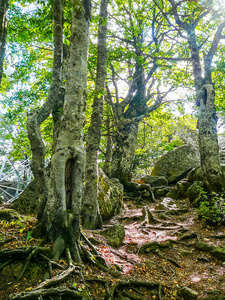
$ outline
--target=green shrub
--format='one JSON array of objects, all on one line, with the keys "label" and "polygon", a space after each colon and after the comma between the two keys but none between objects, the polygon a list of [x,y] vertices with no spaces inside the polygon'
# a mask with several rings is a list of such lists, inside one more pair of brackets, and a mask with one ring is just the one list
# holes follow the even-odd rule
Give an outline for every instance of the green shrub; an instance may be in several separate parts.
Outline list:
[{"label": "green shrub", "polygon": [[200,203],[199,209],[197,211],[200,217],[204,219],[207,223],[214,225],[218,225],[224,223],[225,223],[225,193],[217,194],[214,192],[208,193],[202,190],[201,191],[201,196],[202,194],[204,200]]}]

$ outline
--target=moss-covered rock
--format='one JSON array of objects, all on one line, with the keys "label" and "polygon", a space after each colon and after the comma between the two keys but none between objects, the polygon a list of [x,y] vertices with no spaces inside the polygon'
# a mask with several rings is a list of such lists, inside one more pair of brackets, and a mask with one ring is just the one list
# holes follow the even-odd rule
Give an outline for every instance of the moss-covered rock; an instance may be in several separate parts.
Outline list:
[{"label": "moss-covered rock", "polygon": [[191,145],[183,145],[185,146],[178,147],[173,150],[168,152],[161,157],[160,158],[156,163],[153,170],[151,175],[154,176],[163,176],[167,178],[169,183],[175,183],[180,180],[184,178],[192,168],[198,167],[200,163],[199,160],[199,154],[197,150]]},{"label": "moss-covered rock", "polygon": [[1,209],[0,212],[0,220],[10,221],[14,219],[17,220],[18,220],[20,216],[18,212],[13,209]]},{"label": "moss-covered rock", "polygon": [[207,291],[207,296],[202,299],[204,300],[225,300],[225,292],[220,290],[215,290],[217,289],[213,290]]},{"label": "moss-covered rock", "polygon": [[225,261],[225,247],[218,247],[214,245],[210,245],[205,243],[203,243],[199,241],[199,242],[196,243],[196,248],[202,251],[204,251],[208,252],[213,256],[219,260],[224,261]]},{"label": "moss-covered rock", "polygon": [[180,298],[181,296],[183,300],[193,300],[197,299],[198,295],[199,294],[195,291],[185,286],[186,287],[183,287],[177,291],[177,294]]},{"label": "moss-covered rock", "polygon": [[163,176],[156,176],[147,175],[143,176],[140,180],[142,184],[143,183],[150,184],[152,186],[150,187],[154,187],[167,186],[168,184],[168,180]]},{"label": "moss-covered rock", "polygon": [[108,242],[112,247],[117,248],[122,245],[123,241],[125,237],[125,229],[123,224],[115,224],[111,226],[104,230],[103,230],[102,234],[106,236],[108,241]]},{"label": "moss-covered rock", "polygon": [[188,182],[191,182],[192,183],[196,181],[203,181],[204,179],[201,167],[200,166],[196,168],[194,168],[188,173],[187,178]]},{"label": "moss-covered rock", "polygon": [[13,204],[13,208],[22,213],[32,214],[37,213],[38,205],[39,194],[35,180],[32,180],[23,192],[19,197],[19,198],[15,200]]},{"label": "moss-covered rock", "polygon": [[115,215],[120,213],[122,211],[123,203],[123,185],[119,183],[119,180],[114,178],[113,179],[109,179],[100,168],[99,171],[99,182],[98,187],[99,203],[99,207],[101,215],[103,220],[105,220],[109,219]]},{"label": "moss-covered rock", "polygon": [[199,197],[201,188],[203,187],[203,183],[200,181],[195,181],[187,190],[186,196],[187,194],[187,197],[191,200],[189,201],[193,201]]}]

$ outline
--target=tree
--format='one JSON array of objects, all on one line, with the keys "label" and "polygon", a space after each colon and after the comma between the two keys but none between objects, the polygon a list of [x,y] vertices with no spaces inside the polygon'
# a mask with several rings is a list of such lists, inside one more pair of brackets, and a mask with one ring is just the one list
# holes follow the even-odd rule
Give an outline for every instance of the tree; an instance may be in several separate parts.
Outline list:
[{"label": "tree", "polygon": [[[134,4],[131,0],[120,4],[117,0],[118,12],[114,14],[114,18],[119,29],[117,33],[112,32],[112,36],[115,44],[119,44],[117,48],[112,50],[110,59],[112,60],[111,67],[112,80],[114,87],[114,91],[108,87],[108,95],[113,109],[115,128],[115,142],[113,151],[112,162],[111,176],[119,179],[126,189],[133,189],[134,185],[130,183],[131,179],[131,175],[137,143],[138,127],[141,120],[150,113],[155,110],[161,105],[165,97],[171,89],[167,89],[167,92],[160,92],[159,87],[156,91],[157,79],[156,79],[158,68],[164,69],[157,57],[163,47],[166,32],[162,19],[160,19],[153,2],[148,3],[144,1],[138,1]],[[128,74],[122,84],[126,83],[128,87],[127,92],[125,97],[121,97],[118,84],[124,74]],[[158,80],[158,87],[163,80],[163,79]],[[127,26],[127,18],[129,23]],[[149,33],[151,27],[151,35]],[[118,67],[118,60],[120,63]]]},{"label": "tree", "polygon": [[64,103],[59,122],[57,123],[56,136],[57,136],[53,151],[51,162],[50,177],[50,184],[46,178],[46,171],[44,167],[44,157],[45,151],[44,146],[41,140],[40,129],[40,125],[49,115],[52,111],[59,95],[59,91],[61,70],[63,45],[62,41],[63,25],[63,8],[61,0],[54,0],[54,62],[51,88],[47,99],[45,103],[39,110],[32,113],[28,119],[28,127],[29,137],[31,144],[33,157],[32,162],[35,178],[42,183],[42,190],[44,195],[39,213],[39,222],[38,227],[41,231],[49,240],[54,241],[53,251],[55,260],[57,260],[65,248],[71,252],[72,258],[75,262],[80,262],[79,244],[81,203],[83,192],[84,171],[85,163],[85,150],[83,144],[83,132],[84,114],[86,99],[87,71],[87,58],[89,35],[89,26],[91,14],[91,1],[72,1],[70,9],[72,13],[72,20],[69,53],[67,64],[67,79]]},{"label": "tree", "polygon": [[97,66],[94,96],[94,100],[92,108],[92,112],[91,121],[88,132],[86,154],[86,175],[85,179],[86,183],[82,213],[83,225],[84,229],[89,229],[102,228],[102,222],[98,204],[98,169],[97,158],[100,141],[101,131],[101,127],[103,116],[103,103],[104,99],[105,85],[107,62],[107,45],[106,41],[107,37],[107,15],[108,13],[107,8],[108,4],[108,0],[102,0],[100,6],[99,20],[98,33]]},{"label": "tree", "polygon": [[7,25],[7,20],[8,4],[8,0],[1,0],[0,3],[0,84],[1,84],[3,72],[3,65],[5,52],[6,42],[6,37],[7,33],[6,29]]},{"label": "tree", "polygon": [[[217,117],[215,107],[215,90],[212,78],[212,63],[222,36],[223,30],[225,27],[225,21],[221,22],[214,34],[210,37],[208,32],[206,37],[198,37],[196,30],[200,26],[209,22],[209,18],[213,18],[217,13],[212,9],[213,1],[206,1],[200,4],[187,1],[186,3],[190,11],[187,12],[182,3],[177,3],[173,0],[169,0],[172,7],[172,13],[175,19],[179,33],[184,39],[183,31],[188,35],[186,37],[191,55],[194,80],[194,84],[196,92],[196,103],[199,107],[198,127],[199,129],[199,143],[201,162],[201,166],[204,176],[206,185],[209,191],[221,191],[225,186],[224,176],[220,166],[216,124],[217,124]],[[212,40],[208,43],[208,39]]]}]

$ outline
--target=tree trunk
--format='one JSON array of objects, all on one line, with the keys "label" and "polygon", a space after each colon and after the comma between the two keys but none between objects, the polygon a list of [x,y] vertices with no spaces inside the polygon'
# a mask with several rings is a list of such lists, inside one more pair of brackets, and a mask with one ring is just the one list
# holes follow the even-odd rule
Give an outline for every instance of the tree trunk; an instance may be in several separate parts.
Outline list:
[{"label": "tree trunk", "polygon": [[7,33],[6,29],[7,25],[7,20],[8,4],[8,0],[0,0],[0,85],[1,83],[3,72],[3,67],[5,51],[6,41],[6,37]]},{"label": "tree trunk", "polygon": [[[114,148],[112,159],[112,164],[111,177],[118,178],[125,188],[127,184],[131,181],[133,164],[135,156],[135,152],[137,144],[138,127],[139,123],[138,121],[134,121],[134,122],[126,124],[126,125],[116,132],[116,142]],[[123,123],[120,124],[123,125]]]},{"label": "tree trunk", "polygon": [[199,145],[201,162],[201,166],[204,176],[206,185],[209,191],[221,191],[225,184],[224,176],[221,169],[220,165],[219,156],[219,151],[216,126],[217,122],[217,117],[214,102],[215,93],[213,84],[205,84],[203,87],[204,92],[200,101],[200,108],[198,121],[199,135]]},{"label": "tree trunk", "polygon": [[40,220],[42,216],[48,197],[48,192],[49,188],[48,181],[48,177],[46,172],[45,159],[46,149],[43,139],[42,141],[41,128],[40,130],[41,125],[49,116],[55,104],[56,99],[58,99],[59,93],[59,89],[61,81],[61,67],[62,63],[63,41],[62,37],[63,35],[63,8],[61,0],[54,0],[53,6],[54,14],[54,59],[53,66],[52,81],[49,93],[46,101],[41,108],[37,110],[32,112],[28,115],[27,124],[28,137],[30,141],[32,153],[32,161],[31,165],[32,171],[36,180],[40,196],[39,199],[38,220]]},{"label": "tree trunk", "polygon": [[50,241],[55,241],[53,249],[54,259],[57,260],[64,249],[68,247],[71,252],[72,258],[75,262],[80,262],[79,247],[80,220],[81,204],[83,193],[85,162],[85,149],[83,145],[83,134],[84,114],[86,102],[87,68],[87,58],[89,39],[89,28],[91,13],[91,2],[86,0],[84,1],[72,1],[72,22],[70,48],[68,62],[67,83],[63,110],[59,126],[58,135],[51,162],[50,183],[48,199],[44,213],[40,223],[42,230]]},{"label": "tree trunk", "polygon": [[107,55],[107,45],[106,41],[107,35],[107,24],[106,26],[107,12],[108,0],[101,0],[100,9],[100,20],[98,32],[98,47],[97,68],[97,72],[95,86],[95,95],[93,104],[92,108],[93,110],[91,118],[91,123],[89,128],[87,141],[86,164],[86,183],[83,206],[82,210],[83,228],[91,230],[92,229],[102,228],[102,221],[99,209],[98,200],[98,189],[97,158],[100,140],[101,132],[101,128],[103,116],[103,110],[104,92],[106,75]]},{"label": "tree trunk", "polygon": [[111,177],[111,168],[112,150],[112,139],[110,129],[110,117],[111,116],[107,115],[106,123],[107,135],[107,143],[105,156],[105,160],[103,168],[104,173],[109,177]]}]

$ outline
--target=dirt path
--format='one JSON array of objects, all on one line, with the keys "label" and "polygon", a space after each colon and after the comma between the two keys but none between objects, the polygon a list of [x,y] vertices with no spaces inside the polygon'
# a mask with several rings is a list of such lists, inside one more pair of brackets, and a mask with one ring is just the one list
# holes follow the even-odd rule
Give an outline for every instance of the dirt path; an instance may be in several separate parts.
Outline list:
[{"label": "dirt path", "polygon": [[[198,299],[224,300],[225,296],[221,296],[221,292],[225,292],[225,249],[211,246],[224,247],[225,235],[225,227],[212,228],[201,221],[187,199],[175,201],[167,198],[162,201],[158,201],[154,203],[134,203],[130,201],[125,201],[123,214],[112,219],[105,225],[105,229],[115,224],[124,224],[125,232],[125,237],[120,247],[115,249],[109,245],[107,236],[98,231],[85,231],[84,233],[103,257],[112,270],[120,270],[121,276],[117,278],[88,263],[83,264],[83,278],[76,275],[71,275],[60,284],[61,288],[66,288],[79,294],[86,289],[93,300],[140,300],[154,299],[158,300],[181,299],[187,300]],[[47,273],[48,268],[46,263],[34,258],[30,265],[30,269],[25,272],[21,280],[17,281],[18,276],[23,268],[24,262],[18,261],[13,264],[6,265],[0,264],[0,299],[7,299],[9,294],[32,290],[48,278]],[[18,247],[31,247],[37,245],[46,246],[42,241],[30,237],[29,233],[36,222],[36,218],[23,216],[20,220],[10,223],[0,222],[1,231],[0,242],[0,250],[7,249],[14,249]],[[179,298],[179,291],[182,287],[186,287],[187,291],[193,293]],[[59,290],[62,300],[82,299],[74,297],[63,296],[63,290]],[[53,274],[60,274],[61,270],[56,267]],[[214,291],[218,290],[218,298],[215,293],[210,296],[210,291]],[[10,240],[5,244],[1,244],[6,238]],[[43,299],[57,299],[47,297],[43,296]],[[63,267],[65,261],[59,261]],[[28,299],[38,299],[34,297]]]}]

